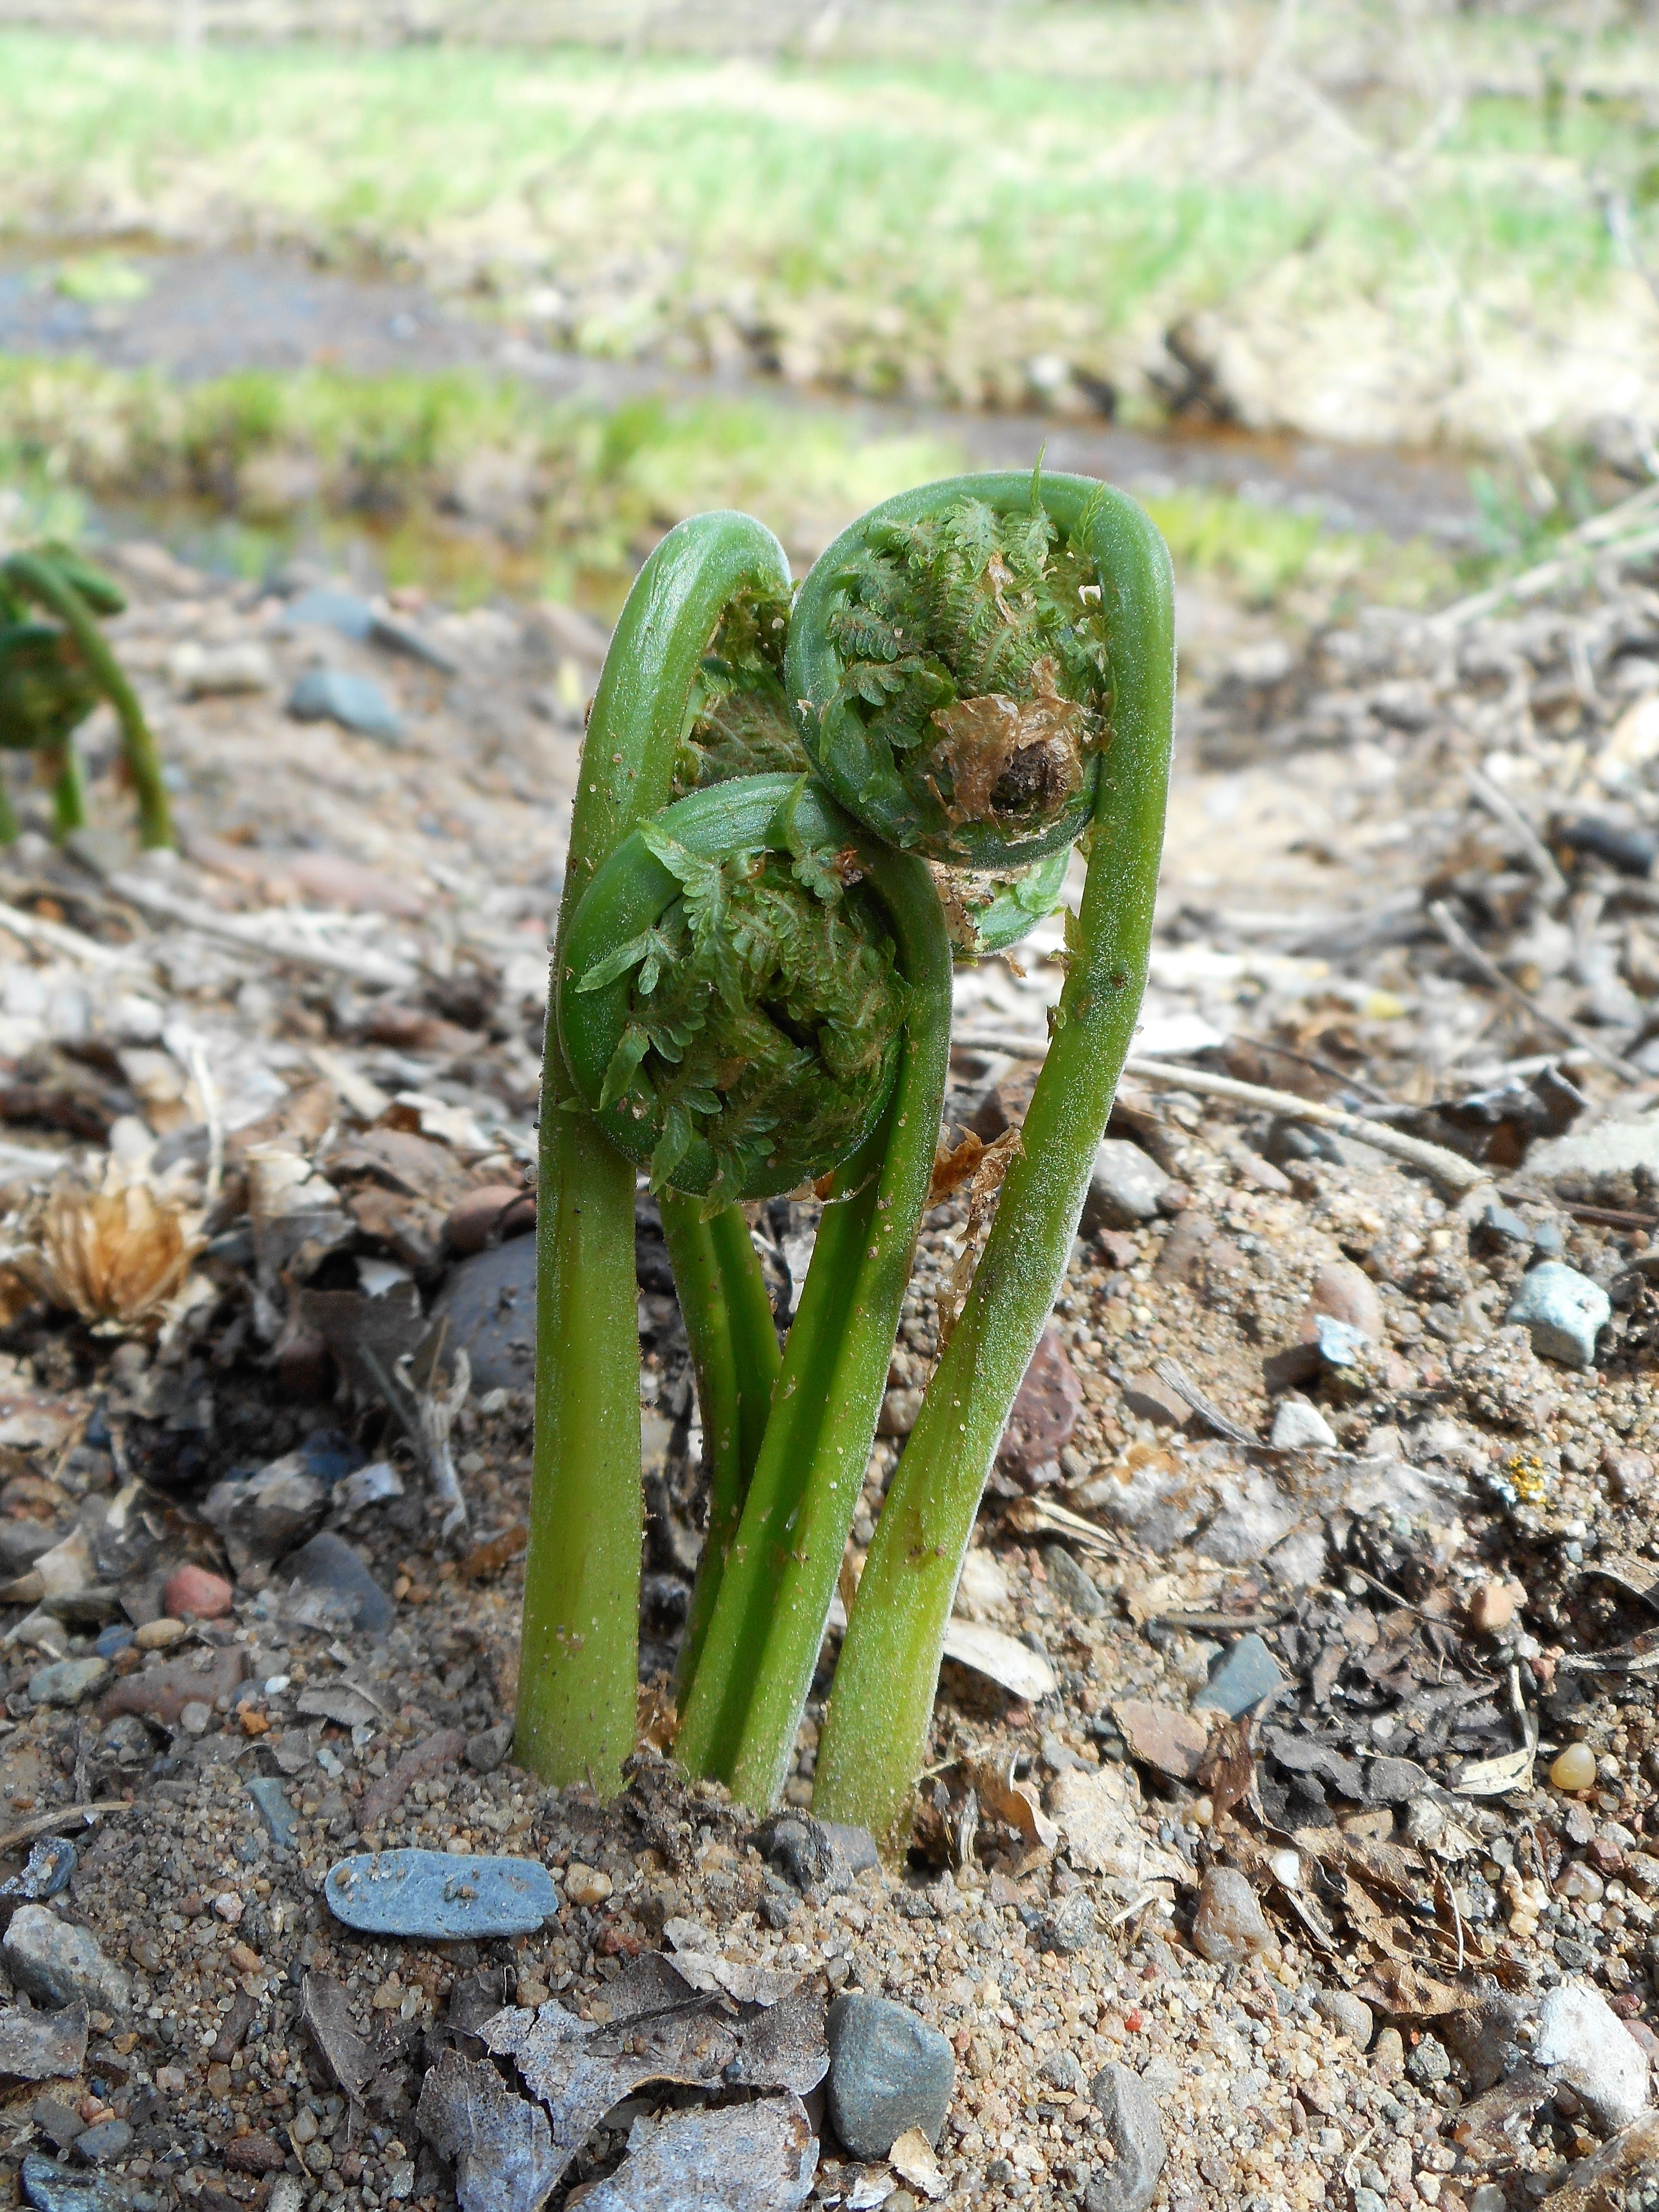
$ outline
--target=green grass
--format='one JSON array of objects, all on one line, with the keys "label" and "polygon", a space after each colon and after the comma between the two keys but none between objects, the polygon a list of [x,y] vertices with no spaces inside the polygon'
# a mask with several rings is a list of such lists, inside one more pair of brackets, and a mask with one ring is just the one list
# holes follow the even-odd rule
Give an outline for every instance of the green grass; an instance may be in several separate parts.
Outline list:
[{"label": "green grass", "polygon": [[[1438,250],[1498,343],[1535,325],[1543,347],[1570,337],[1579,307],[1604,290],[1613,258],[1587,175],[1636,178],[1652,154],[1636,104],[1570,105],[1554,127],[1540,100],[1479,92],[1431,154],[1383,173],[1334,137],[1247,99],[1240,136],[1227,137],[1227,83],[1206,74],[1206,17],[1167,7],[1164,81],[1147,75],[1147,11],[1079,7],[1094,68],[1070,77],[945,63],[829,66],[612,55],[574,47],[515,54],[460,47],[197,53],[15,33],[0,34],[0,229],[42,236],[144,232],[184,240],[252,234],[405,268],[584,351],[698,365],[734,356],[865,390],[1000,404],[1030,397],[1031,362],[1054,354],[1120,388],[1132,413],[1157,404],[1145,369],[1165,328],[1206,308],[1248,324],[1275,271],[1334,319],[1349,301],[1376,302],[1455,382],[1468,325],[1445,312]],[[1382,149],[1408,143],[1432,109],[1398,89],[1348,102],[1346,119]],[[1133,79],[1109,72],[1115,26],[1142,70]],[[1525,76],[1534,31],[1521,25],[1508,50]]]},{"label": "green grass", "polygon": [[[123,526],[137,521],[197,557],[255,576],[297,542],[340,548],[349,535],[369,535],[389,582],[420,581],[466,600],[501,589],[577,597],[613,611],[644,554],[664,531],[690,513],[730,505],[760,516],[804,567],[846,522],[890,494],[963,467],[959,449],[939,436],[862,436],[846,418],[770,399],[557,404],[520,385],[471,373],[360,378],[329,370],[247,374],[191,385],[81,363],[0,360],[0,532],[76,535],[92,501]],[[1182,572],[1212,578],[1237,598],[1315,616],[1357,594],[1419,602],[1451,587],[1448,565],[1425,545],[1330,531],[1307,516],[1218,492],[1182,489],[1146,499]]]}]

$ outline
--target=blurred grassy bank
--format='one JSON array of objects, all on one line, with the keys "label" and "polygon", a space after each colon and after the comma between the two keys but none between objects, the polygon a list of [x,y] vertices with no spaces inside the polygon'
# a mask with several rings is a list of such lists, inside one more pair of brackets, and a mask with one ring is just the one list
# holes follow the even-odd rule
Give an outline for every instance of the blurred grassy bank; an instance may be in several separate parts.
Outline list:
[{"label": "blurred grassy bank", "polygon": [[[1617,191],[1638,244],[1652,228],[1646,46],[1611,28],[1586,42],[1516,22],[1500,70],[1480,36],[1435,15],[1380,18],[1334,2],[1290,17],[1171,6],[1042,10],[1048,68],[669,56],[574,47],[515,53],[467,47],[178,49],[0,32],[0,233],[56,239],[267,240],[410,270],[447,295],[465,294],[550,344],[697,368],[738,362],[862,391],[978,404],[1118,405],[1128,418],[1184,406],[1370,441],[1445,435],[1495,445],[1637,405],[1651,382],[1653,303],[1604,219],[1606,192]],[[1071,12],[1091,65],[1068,76],[1054,22]],[[1115,42],[1134,58],[1133,72],[1112,72]]]}]

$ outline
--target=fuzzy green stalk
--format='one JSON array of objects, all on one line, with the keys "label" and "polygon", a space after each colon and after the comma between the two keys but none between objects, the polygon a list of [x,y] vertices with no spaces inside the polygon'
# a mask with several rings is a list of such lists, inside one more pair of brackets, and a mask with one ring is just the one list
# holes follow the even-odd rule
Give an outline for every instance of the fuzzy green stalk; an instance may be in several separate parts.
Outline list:
[{"label": "fuzzy green stalk", "polygon": [[1121,494],[1095,495],[1078,479],[1047,478],[1043,501],[1086,532],[1109,607],[1113,695],[1110,743],[1095,811],[1087,878],[1050,1045],[969,1295],[931,1382],[884,1506],[851,1613],[818,1752],[812,1802],[819,1816],[862,1823],[891,1844],[899,1839],[926,1748],[945,1628],[983,1487],[1017,1391],[1063,1278],[1093,1161],[1135,1025],[1146,971],[1164,818],[1174,693],[1172,604],[1169,556],[1149,518]]},{"label": "fuzzy green stalk", "polygon": [[85,799],[85,787],[79,757],[71,737],[65,736],[57,753],[46,756],[56,764],[52,782],[54,829],[61,839],[86,827],[88,818]]},{"label": "fuzzy green stalk", "polygon": [[763,1439],[781,1357],[770,1304],[742,1209],[730,1206],[707,1220],[698,1201],[665,1192],[659,1199],[665,1234],[690,1341],[709,1483],[708,1528],[677,1668],[676,1689],[682,1704],[690,1690]]},{"label": "fuzzy green stalk", "polygon": [[550,977],[540,1125],[535,1446],[514,1755],[544,1782],[587,1782],[602,1798],[616,1794],[635,1741],[637,1705],[638,1603],[642,1521],[632,1164],[611,1146],[575,1094],[557,1042],[562,945],[577,904],[595,872],[636,825],[666,805],[687,706],[707,644],[727,602],[743,591],[787,595],[789,567],[777,539],[752,519],[726,512],[692,518],[667,534],[639,574],[619,621],[588,720]]},{"label": "fuzzy green stalk", "polygon": [[[5,580],[21,595],[33,599],[59,618],[74,638],[88,672],[112,706],[122,727],[124,756],[137,802],[141,844],[148,849],[171,848],[175,842],[160,757],[137,699],[102,634],[84,595],[67,571],[71,564],[49,552],[23,552],[10,556],[4,564]],[[58,822],[60,831],[83,825],[84,807],[77,822],[66,821],[66,810],[79,802],[79,770],[75,767],[73,792],[65,790],[67,768],[59,775]]]},{"label": "fuzzy green stalk", "polygon": [[676,1753],[689,1771],[725,1778],[739,1799],[762,1808],[777,1800],[816,1665],[868,1457],[934,1159],[948,1057],[951,958],[938,897],[925,866],[913,857],[878,849],[860,854],[895,924],[901,969],[914,994],[897,1085],[883,1124],[836,1177],[786,1350],[773,1411],[684,1711]]}]

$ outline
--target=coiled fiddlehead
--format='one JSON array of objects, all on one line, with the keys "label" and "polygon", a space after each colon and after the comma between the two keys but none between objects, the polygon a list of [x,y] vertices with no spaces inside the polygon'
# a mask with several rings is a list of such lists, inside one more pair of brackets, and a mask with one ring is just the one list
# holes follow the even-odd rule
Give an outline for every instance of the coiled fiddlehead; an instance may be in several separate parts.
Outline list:
[{"label": "coiled fiddlehead", "polygon": [[790,631],[786,682],[805,743],[826,784],[847,808],[884,841],[954,866],[989,871],[1018,866],[1071,845],[1090,819],[1111,722],[1111,643],[1097,567],[1090,552],[1091,483],[1036,474],[956,478],[892,498],[850,526],[821,556],[802,586]]}]

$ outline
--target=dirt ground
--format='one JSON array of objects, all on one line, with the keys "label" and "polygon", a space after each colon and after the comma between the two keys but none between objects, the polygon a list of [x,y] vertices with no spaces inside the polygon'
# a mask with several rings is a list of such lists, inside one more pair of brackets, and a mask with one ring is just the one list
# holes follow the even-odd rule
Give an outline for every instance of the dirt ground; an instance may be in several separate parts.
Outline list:
[{"label": "dirt ground", "polygon": [[[72,1838],[79,1863],[55,1896],[2,1898],[0,2049],[85,2014],[73,2069],[19,2073],[0,2114],[0,2169],[44,2205],[447,2206],[455,2182],[422,2087],[500,2007],[557,2004],[598,2033],[653,1953],[738,2013],[860,1990],[899,2001],[949,2039],[956,2077],[935,2159],[851,2157],[805,2085],[819,2203],[1295,2209],[1659,2206],[1659,2152],[1646,2087],[1659,1961],[1652,1629],[1659,1605],[1655,1099],[1659,599],[1630,568],[1468,620],[1366,619],[1295,654],[1258,635],[1214,649],[1209,689],[1187,697],[1140,1071],[1125,1080],[1103,1170],[1054,1319],[1048,1395],[1016,1414],[964,1577],[915,1832],[905,1863],[826,1874],[808,1822],[833,1625],[777,1829],[647,1751],[617,1805],[539,1787],[510,1755],[530,1431],[526,1238],[500,1236],[532,1158],[545,959],[580,732],[604,637],[568,611],[380,605],[365,636],[305,617],[319,574],[231,587],[140,545],[118,557],[134,606],[111,627],[169,760],[185,853],[141,862],[125,847],[111,725],[90,726],[95,829],[64,854],[44,839],[44,795],[13,788],[30,823],[1,865],[0,1562],[8,1571],[0,1851],[20,1868],[39,1834]],[[554,1871],[558,1909],[530,1936],[426,1942],[355,1934],[330,1910],[324,1876],[362,1845],[530,1856]],[[648,1527],[643,1668],[670,1665],[698,1540],[697,1432],[683,1332],[647,1201],[638,1243]],[[1018,1116],[1059,977],[1044,937],[1012,963],[963,972],[948,1121],[990,1137]],[[473,1388],[448,1437],[465,1524],[448,1515],[365,1361],[416,1352],[438,1298],[471,1349]],[[848,1562],[855,1575],[937,1343],[937,1295],[963,1234],[958,1202],[929,1216]],[[660,2108],[705,2094],[644,2087],[585,2134],[552,2201],[620,2171],[606,2204],[669,2203],[626,2182]],[[1437,1171],[1202,1084],[1217,1076],[1337,1104],[1442,1148]],[[381,741],[284,711],[292,685],[316,663],[373,679],[402,724]],[[1506,1315],[1536,1262],[1570,1268],[1593,1322],[1589,1365]],[[1118,2063],[1152,2099],[1167,2152],[1149,2198],[1097,2077]],[[96,1939],[61,2010],[24,1964],[21,1913]],[[757,1210],[755,1233],[786,1314],[812,1216],[787,1204]],[[92,1326],[99,1262],[118,1247],[149,1320],[125,1332]],[[1598,2035],[1552,2057],[1552,1999],[1593,1990]],[[370,1595],[332,1553],[295,1565],[319,1529],[348,1543]]]}]

